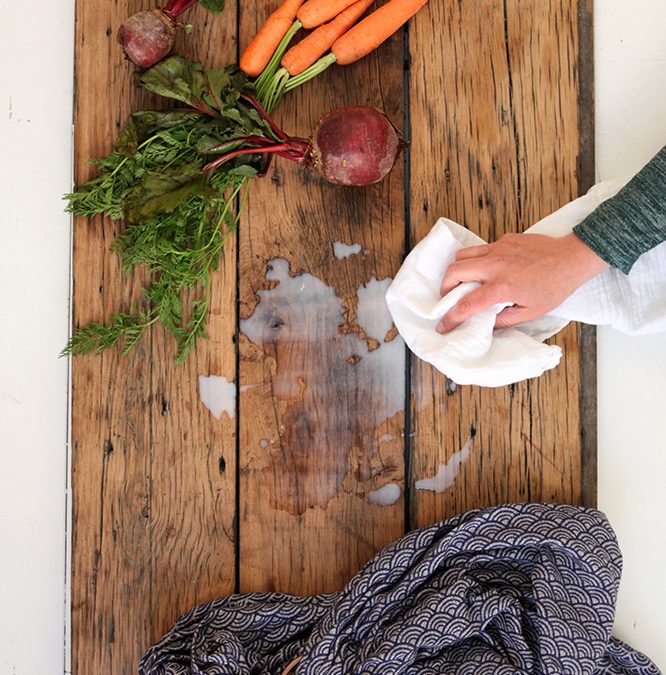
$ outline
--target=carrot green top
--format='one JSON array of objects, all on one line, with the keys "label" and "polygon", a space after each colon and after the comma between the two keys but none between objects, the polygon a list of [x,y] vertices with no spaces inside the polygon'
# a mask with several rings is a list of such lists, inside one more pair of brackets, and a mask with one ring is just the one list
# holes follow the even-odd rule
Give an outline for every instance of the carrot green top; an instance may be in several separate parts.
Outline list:
[{"label": "carrot green top", "polygon": [[598,255],[612,266],[628,274],[638,258],[643,254],[666,240],[666,145],[658,152],[656,156],[613,197],[604,202],[579,224],[574,229],[575,234]]}]

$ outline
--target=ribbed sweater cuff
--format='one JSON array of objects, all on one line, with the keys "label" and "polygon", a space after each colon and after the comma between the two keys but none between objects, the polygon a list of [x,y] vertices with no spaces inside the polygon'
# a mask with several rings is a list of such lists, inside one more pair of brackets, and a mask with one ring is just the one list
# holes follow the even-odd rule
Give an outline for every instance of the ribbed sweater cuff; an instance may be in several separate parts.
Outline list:
[{"label": "ribbed sweater cuff", "polygon": [[644,253],[666,240],[666,145],[636,176],[613,197],[603,203],[578,225],[574,229],[575,234],[598,255],[612,266],[628,274],[636,260]]}]

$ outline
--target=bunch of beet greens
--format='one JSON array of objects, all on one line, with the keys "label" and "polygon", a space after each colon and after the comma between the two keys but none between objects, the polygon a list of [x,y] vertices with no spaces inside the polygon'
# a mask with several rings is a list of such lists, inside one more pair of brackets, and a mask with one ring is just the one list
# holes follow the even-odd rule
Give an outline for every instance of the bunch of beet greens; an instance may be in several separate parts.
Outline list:
[{"label": "bunch of beet greens", "polygon": [[[268,114],[286,92],[307,81],[335,62],[348,64],[369,52],[393,33],[427,1],[391,0],[354,26],[372,0],[286,0],[264,25],[243,55],[240,65],[214,70],[176,56],[167,57],[138,76],[140,86],[186,106],[166,111],[142,111],[131,114],[110,155],[92,162],[99,168],[98,176],[67,196],[69,212],[83,217],[101,213],[125,222],[126,228],[111,247],[120,257],[126,273],[139,265],[148,267],[152,276],[140,306],[131,313],[116,313],[107,324],[92,322],[76,330],[62,354],[97,353],[117,345],[125,355],[152,324],[160,321],[178,343],[177,361],[183,361],[199,337],[204,337],[209,303],[210,274],[219,264],[221,249],[238,224],[251,178],[265,174],[274,155],[313,166],[330,182],[346,185],[367,185],[382,179],[391,169],[404,143],[393,126],[377,109],[353,105],[329,113],[320,122],[311,139],[292,138],[277,127]],[[325,22],[287,52],[290,42],[303,25],[316,26],[315,20]],[[317,32],[325,29],[326,38],[322,43]],[[181,8],[195,3],[179,3]],[[334,50],[320,58],[331,46]]]}]

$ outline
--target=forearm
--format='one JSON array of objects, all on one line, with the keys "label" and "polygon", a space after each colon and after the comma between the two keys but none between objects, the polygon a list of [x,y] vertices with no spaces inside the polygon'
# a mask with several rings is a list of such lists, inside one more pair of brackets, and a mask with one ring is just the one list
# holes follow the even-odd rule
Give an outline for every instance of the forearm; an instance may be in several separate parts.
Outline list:
[{"label": "forearm", "polygon": [[574,228],[574,233],[600,257],[614,267],[627,274],[641,255],[666,240],[666,145],[635,177],[612,198],[606,201]]}]

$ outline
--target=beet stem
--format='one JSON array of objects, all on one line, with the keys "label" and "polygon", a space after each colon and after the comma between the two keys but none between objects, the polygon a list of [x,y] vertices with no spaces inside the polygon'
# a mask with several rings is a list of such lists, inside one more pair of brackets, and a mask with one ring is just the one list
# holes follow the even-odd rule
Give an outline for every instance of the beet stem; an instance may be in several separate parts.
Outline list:
[{"label": "beet stem", "polygon": [[232,151],[216,159],[203,167],[203,172],[209,172],[213,171],[227,161],[241,155],[252,154],[273,153],[289,149],[289,145],[286,143],[277,144],[256,148],[245,148]]},{"label": "beet stem", "polygon": [[164,13],[174,20],[183,13],[196,4],[200,0],[170,0],[164,9],[163,8]]},{"label": "beet stem", "polygon": [[177,12],[176,17],[183,13],[197,4],[199,0],[190,0],[187,2],[178,9],[178,14]]},{"label": "beet stem", "polygon": [[275,141],[269,138],[261,136],[247,136],[243,137],[234,138],[206,149],[206,153],[210,153],[218,151],[225,151],[230,146],[241,144],[242,145],[249,143],[256,143],[259,147],[264,146],[273,145]]},{"label": "beet stem", "polygon": [[269,125],[271,129],[279,139],[286,141],[288,137],[279,127],[270,116],[255,97],[247,94],[242,95],[257,111]]},{"label": "beet stem", "polygon": [[309,162],[311,155],[311,144],[305,139],[295,137],[289,138],[285,142],[252,148],[244,148],[231,151],[225,154],[204,166],[203,171],[208,172],[213,171],[227,161],[241,155],[252,154],[261,154],[265,153],[274,154],[298,163]]},{"label": "beet stem", "polygon": [[268,153],[263,167],[261,171],[257,175],[258,178],[262,178],[266,176],[272,163],[273,158],[275,154]]},{"label": "beet stem", "polygon": [[219,110],[222,110],[222,106],[221,106],[220,102],[215,94],[207,72],[206,73],[206,77],[207,87],[210,95],[213,100],[217,106]]}]

